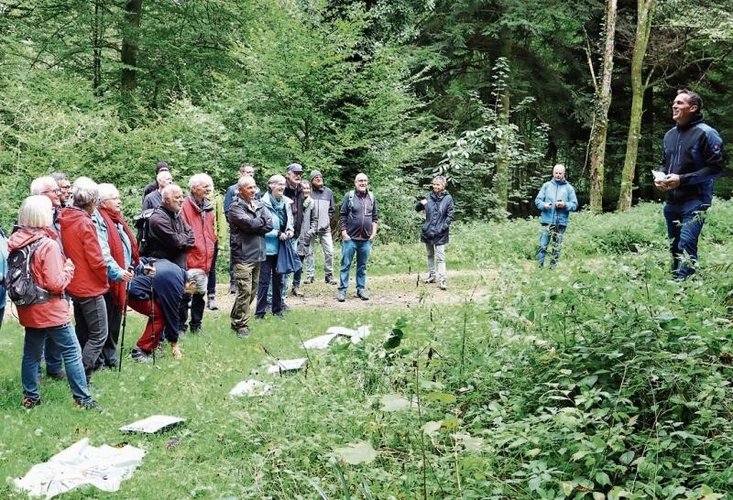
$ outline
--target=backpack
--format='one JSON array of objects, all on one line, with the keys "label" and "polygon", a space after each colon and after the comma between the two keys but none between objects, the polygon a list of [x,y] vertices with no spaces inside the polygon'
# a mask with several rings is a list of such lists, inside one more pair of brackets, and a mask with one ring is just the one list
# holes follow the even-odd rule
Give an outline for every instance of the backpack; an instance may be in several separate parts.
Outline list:
[{"label": "backpack", "polygon": [[[353,208],[353,199],[355,195],[355,190],[352,190],[347,193],[348,201],[348,208],[351,209]],[[373,206],[374,200],[374,196],[372,192],[371,191],[367,191],[367,193],[372,204]]]},{"label": "backpack", "polygon": [[7,270],[5,284],[8,296],[16,306],[20,307],[46,303],[50,300],[52,294],[46,290],[37,285],[32,276],[31,269],[31,263],[36,250],[47,238],[41,238],[24,247],[13,250],[9,253],[7,261]]},{"label": "backpack", "polygon": [[132,219],[137,232],[136,238],[140,254],[147,256],[149,252],[148,243],[148,233],[149,219],[156,209],[148,209],[142,211]]}]

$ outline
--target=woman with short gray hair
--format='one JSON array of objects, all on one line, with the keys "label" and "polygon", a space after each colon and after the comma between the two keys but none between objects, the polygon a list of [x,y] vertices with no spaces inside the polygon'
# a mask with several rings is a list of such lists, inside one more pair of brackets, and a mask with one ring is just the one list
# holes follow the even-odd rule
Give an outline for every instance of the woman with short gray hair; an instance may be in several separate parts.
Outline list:
[{"label": "woman with short gray hair", "polygon": [[72,206],[63,210],[59,218],[64,251],[73,262],[76,268],[73,278],[67,289],[72,298],[77,337],[82,348],[82,359],[87,380],[89,382],[108,336],[108,321],[104,299],[104,295],[109,289],[107,277],[107,266],[92,218],[92,213],[96,210],[99,194],[98,185],[88,177],[81,177],[74,182],[72,190]]}]

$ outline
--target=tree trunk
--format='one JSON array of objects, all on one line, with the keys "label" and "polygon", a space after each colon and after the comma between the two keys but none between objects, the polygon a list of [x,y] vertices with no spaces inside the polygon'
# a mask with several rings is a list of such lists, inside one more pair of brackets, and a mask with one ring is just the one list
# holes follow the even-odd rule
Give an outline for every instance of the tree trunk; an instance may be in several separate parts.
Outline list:
[{"label": "tree trunk", "polygon": [[100,1],[102,0],[96,0],[94,3],[94,14],[92,28],[92,50],[93,54],[92,59],[92,68],[93,72],[92,81],[92,88],[95,95],[100,96],[102,92],[102,27]]},{"label": "tree trunk", "polygon": [[126,16],[126,25],[123,30],[123,37],[121,45],[121,61],[123,66],[121,72],[121,90],[123,95],[133,92],[137,87],[137,58],[139,47],[138,41],[141,18],[142,6],[142,0],[129,0],[125,6]]},{"label": "tree trunk", "polygon": [[[513,135],[509,133],[510,129],[510,97],[509,82],[505,82],[504,88],[500,90],[498,106],[498,113],[499,128],[504,132],[498,140],[496,146],[497,151],[494,181],[494,187],[497,198],[498,207],[508,213],[509,205],[509,189],[510,179],[509,156],[510,142]],[[512,45],[512,41],[508,39],[503,41],[502,56],[507,61],[511,61]]]},{"label": "tree trunk", "polygon": [[643,62],[646,54],[654,11],[656,6],[656,0],[637,0],[637,23],[635,41],[633,49],[631,69],[632,104],[624,165],[622,173],[619,198],[617,207],[619,211],[625,211],[629,209],[632,203],[633,189],[633,183],[637,158],[643,109],[643,98],[647,85],[642,76]]},{"label": "tree trunk", "polygon": [[615,28],[617,8],[617,0],[607,0],[606,4],[605,43],[604,47],[601,86],[596,89],[596,102],[593,127],[590,140],[591,144],[591,168],[590,191],[590,202],[591,210],[596,213],[602,212],[602,203],[604,184],[604,171],[605,153],[608,125],[608,112],[612,101],[611,86],[614,57]]}]

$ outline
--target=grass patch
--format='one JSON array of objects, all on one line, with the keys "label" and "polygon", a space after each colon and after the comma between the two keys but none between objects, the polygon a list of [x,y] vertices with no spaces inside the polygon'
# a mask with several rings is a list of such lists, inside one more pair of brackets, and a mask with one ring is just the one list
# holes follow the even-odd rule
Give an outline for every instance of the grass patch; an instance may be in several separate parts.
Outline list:
[{"label": "grass patch", "polygon": [[[183,360],[163,356],[154,367],[125,360],[122,371],[97,374],[93,392],[107,412],[99,414],[72,409],[68,385],[57,382],[42,383],[43,404],[29,412],[21,409],[20,372],[22,330],[7,317],[0,338],[0,475],[15,478],[84,436],[96,445],[128,442],[149,452],[134,475],[115,495],[87,489],[69,493],[65,498],[411,499],[655,498],[723,498],[733,487],[731,356],[731,307],[730,236],[710,233],[732,231],[722,213],[733,207],[726,202],[714,204],[701,246],[702,270],[683,285],[668,282],[666,247],[660,205],[639,206],[627,214],[575,214],[565,240],[565,252],[556,271],[535,268],[533,257],[540,226],[536,219],[496,225],[469,224],[457,226],[448,249],[450,293],[439,296],[416,280],[425,265],[422,245],[376,245],[372,255],[372,300],[365,304],[350,298],[342,308],[324,299],[316,308],[296,303],[286,322],[269,319],[254,323],[251,337],[241,341],[230,330],[226,311],[206,312],[203,335],[182,340]],[[341,340],[325,351],[304,351],[299,344],[335,325],[353,327],[369,324],[373,334],[357,346]],[[186,424],[158,436],[122,435],[116,428],[157,412],[184,417]],[[254,377],[275,384],[272,395],[261,398],[231,398],[227,394],[239,381]],[[310,360],[308,371],[280,376],[264,373],[273,360],[305,356]],[[344,458],[343,447],[367,444],[377,456]],[[126,343],[131,346],[142,328],[142,318],[130,313]],[[334,288],[318,283],[305,291],[329,298]],[[386,307],[380,298],[410,294],[412,300]],[[23,498],[7,484],[0,486],[1,498]]]}]

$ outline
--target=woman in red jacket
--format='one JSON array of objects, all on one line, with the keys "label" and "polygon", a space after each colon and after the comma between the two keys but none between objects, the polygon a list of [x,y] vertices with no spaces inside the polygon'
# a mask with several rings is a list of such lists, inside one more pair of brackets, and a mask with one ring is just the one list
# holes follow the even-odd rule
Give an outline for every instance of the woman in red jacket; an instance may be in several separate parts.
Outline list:
[{"label": "woman in red jacket", "polygon": [[100,409],[99,405],[90,395],[81,358],[81,350],[71,323],[68,301],[64,296],[65,289],[73,278],[75,267],[72,261],[65,258],[55,240],[56,236],[50,229],[53,211],[50,198],[40,195],[27,197],[21,206],[18,219],[20,228],[9,238],[8,247],[11,252],[39,241],[31,261],[31,275],[36,284],[47,291],[49,296],[31,305],[17,307],[20,324],[25,327],[24,347],[21,374],[24,397],[22,406],[29,409],[41,403],[41,397],[38,388],[38,373],[47,335],[53,339],[61,350],[68,381],[76,405],[88,409]]},{"label": "woman in red jacket", "polygon": [[75,264],[75,274],[68,287],[68,292],[72,298],[77,337],[82,348],[82,359],[88,383],[99,358],[108,336],[108,321],[104,297],[108,290],[107,267],[92,219],[92,214],[96,209],[98,201],[98,184],[86,177],[80,177],[74,182],[72,190],[73,201],[71,207],[63,209],[58,219],[61,227],[60,231],[64,252]]}]

